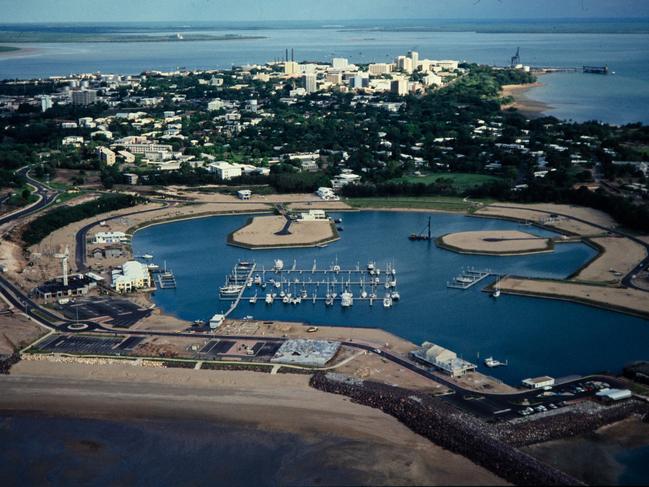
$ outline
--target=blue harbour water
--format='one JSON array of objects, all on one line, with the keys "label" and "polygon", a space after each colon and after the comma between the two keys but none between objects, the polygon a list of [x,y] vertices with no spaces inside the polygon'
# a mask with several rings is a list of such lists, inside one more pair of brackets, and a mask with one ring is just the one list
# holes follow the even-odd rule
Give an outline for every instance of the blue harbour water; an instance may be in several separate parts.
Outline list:
[{"label": "blue harbour water", "polygon": [[[615,124],[649,121],[649,35],[630,24],[626,34],[623,25],[615,28],[622,33],[520,33],[524,26],[516,22],[482,25],[500,28],[498,33],[425,31],[428,25],[438,25],[433,21],[422,20],[416,27],[396,20],[388,25],[398,30],[384,30],[386,23],[377,26],[367,22],[355,30],[344,30],[345,25],[305,25],[298,23],[271,25],[242,24],[235,27],[203,28],[196,32],[220,35],[229,34],[265,37],[261,39],[213,41],[146,43],[83,43],[15,44],[33,49],[24,55],[0,54],[0,78],[32,78],[83,72],[134,74],[147,70],[173,70],[179,67],[194,69],[213,69],[253,63],[262,63],[283,57],[285,48],[295,48],[296,60],[327,61],[334,56],[348,57],[353,63],[386,62],[410,49],[417,49],[422,57],[434,59],[456,59],[495,65],[507,65],[516,48],[520,46],[522,63],[535,66],[580,67],[584,65],[608,65],[615,75],[606,76],[577,73],[555,74],[542,77],[543,86],[532,90],[529,97],[551,105],[548,114],[577,121],[596,119]],[[589,24],[588,29],[598,28]]]},{"label": "blue harbour water", "polygon": [[[269,269],[276,258],[282,258],[288,267],[296,260],[298,268],[311,268],[315,258],[320,268],[328,267],[337,259],[342,268],[354,268],[374,260],[384,268],[389,261],[396,266],[401,301],[390,309],[384,309],[381,303],[356,302],[352,308],[326,307],[323,302],[285,305],[278,301],[268,307],[261,298],[254,306],[244,299],[232,316],[337,325],[380,328],[417,343],[429,340],[450,348],[470,360],[492,356],[509,361],[510,366],[487,371],[512,384],[526,377],[544,374],[559,376],[608,370],[617,372],[629,361],[648,358],[649,321],[618,313],[562,301],[504,295],[496,300],[480,290],[490,281],[485,281],[466,291],[447,288],[446,283],[465,267],[488,268],[495,272],[534,277],[565,278],[595,255],[595,250],[583,244],[560,244],[553,253],[509,257],[461,255],[438,248],[432,243],[408,241],[407,234],[426,226],[428,214],[399,212],[357,212],[338,215],[345,219],[342,239],[324,248],[251,251],[225,245],[227,235],[246,223],[248,216],[214,217],[170,223],[141,229],[132,239],[135,255],[153,254],[157,263],[165,263],[176,275],[178,289],[156,291],[154,301],[162,310],[186,320],[206,319],[228,308],[230,303],[218,300],[218,288],[239,259],[253,260]],[[518,229],[546,236],[549,232],[512,222],[447,214],[432,214],[434,235],[481,229]]]}]

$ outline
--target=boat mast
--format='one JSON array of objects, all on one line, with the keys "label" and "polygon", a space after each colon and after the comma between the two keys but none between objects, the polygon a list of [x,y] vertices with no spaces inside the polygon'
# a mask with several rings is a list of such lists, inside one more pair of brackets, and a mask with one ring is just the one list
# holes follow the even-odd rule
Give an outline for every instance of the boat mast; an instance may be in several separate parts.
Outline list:
[{"label": "boat mast", "polygon": [[428,240],[431,240],[431,216],[429,216],[428,223]]}]

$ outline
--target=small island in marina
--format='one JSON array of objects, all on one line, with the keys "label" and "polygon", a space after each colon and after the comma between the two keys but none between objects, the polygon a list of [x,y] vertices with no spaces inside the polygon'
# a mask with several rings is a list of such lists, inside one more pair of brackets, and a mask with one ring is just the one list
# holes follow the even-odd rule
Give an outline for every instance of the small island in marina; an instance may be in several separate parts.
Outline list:
[{"label": "small island in marina", "polygon": [[474,231],[453,233],[444,235],[437,240],[438,246],[458,253],[500,255],[517,255],[552,251],[554,247],[552,239],[514,230],[497,230],[495,231]]},{"label": "small island in marina", "polygon": [[[296,219],[291,218],[280,215],[255,216],[243,227],[230,234],[228,238],[228,244],[251,249],[264,249],[288,247],[313,247],[319,245],[324,245],[340,239],[334,223],[329,218],[311,218],[302,216]],[[310,215],[310,212],[303,215]]]}]

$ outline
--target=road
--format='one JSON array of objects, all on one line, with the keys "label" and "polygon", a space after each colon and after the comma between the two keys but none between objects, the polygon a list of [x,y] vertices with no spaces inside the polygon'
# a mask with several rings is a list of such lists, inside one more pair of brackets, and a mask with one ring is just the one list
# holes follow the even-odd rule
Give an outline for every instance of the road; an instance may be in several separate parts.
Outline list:
[{"label": "road", "polygon": [[24,176],[29,184],[36,188],[35,194],[38,196],[38,201],[26,207],[6,215],[0,217],[0,225],[31,215],[51,205],[60,193],[57,191],[46,186],[42,183],[32,178],[29,174],[30,166],[26,166],[15,172],[23,177]]}]

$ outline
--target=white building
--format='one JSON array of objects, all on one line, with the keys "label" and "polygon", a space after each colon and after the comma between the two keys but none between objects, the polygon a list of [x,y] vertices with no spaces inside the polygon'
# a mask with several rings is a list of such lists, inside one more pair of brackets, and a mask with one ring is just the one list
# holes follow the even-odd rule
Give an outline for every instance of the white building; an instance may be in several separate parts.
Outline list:
[{"label": "white building", "polygon": [[408,81],[404,79],[396,79],[391,81],[391,92],[396,94],[400,96],[408,95]]},{"label": "white building", "polygon": [[333,58],[332,61],[332,66],[334,69],[343,70],[348,68],[349,64],[348,59],[344,58]]},{"label": "white building", "polygon": [[284,74],[287,75],[294,75],[299,73],[299,66],[297,62],[292,61],[288,61],[284,63]]},{"label": "white building", "polygon": [[339,200],[339,197],[335,194],[333,189],[331,188],[323,187],[319,187],[315,194],[324,200]]},{"label": "white building", "polygon": [[238,190],[237,193],[238,198],[242,200],[250,200],[251,196],[251,190]]},{"label": "white building", "polygon": [[313,93],[317,91],[317,78],[315,74],[306,74],[304,77],[305,89],[307,93]]},{"label": "white building", "polygon": [[347,170],[342,173],[336,176],[332,180],[332,185],[334,189],[339,189],[349,184],[353,184],[358,182],[361,180],[361,176],[355,174],[348,170]]},{"label": "white building", "polygon": [[53,107],[52,99],[50,96],[46,95],[41,98],[41,108],[42,112],[44,112]]},{"label": "white building", "polygon": [[123,232],[116,231],[114,232],[100,232],[96,233],[93,239],[93,243],[98,244],[111,244],[128,243],[129,239],[128,235]]},{"label": "white building", "polygon": [[208,171],[215,173],[223,180],[229,180],[233,178],[240,177],[242,174],[242,169],[241,165],[237,164],[233,164],[223,161],[211,163],[208,166]]},{"label": "white building", "polygon": [[207,109],[210,111],[217,111],[223,108],[224,108],[224,102],[220,99],[218,98],[211,101],[207,103]]},{"label": "white building", "polygon": [[112,273],[112,287],[118,292],[129,292],[136,289],[149,288],[151,287],[151,279],[149,270],[146,264],[135,261],[128,261],[123,264],[121,270],[114,270]]},{"label": "white building", "polygon": [[65,146],[71,145],[75,146],[79,146],[83,144],[84,140],[82,136],[67,136],[62,139],[62,145]]},{"label": "white building", "polygon": [[454,377],[462,377],[466,372],[477,370],[477,365],[476,365],[457,357],[456,353],[435,344],[428,342],[424,342],[421,347],[410,353],[413,357],[423,362],[431,365]]},{"label": "white building", "polygon": [[324,210],[320,210],[314,209],[316,210],[310,210],[307,212],[301,212],[298,221],[314,221],[327,220],[328,218]]},{"label": "white building", "polygon": [[392,64],[384,63],[377,63],[368,65],[368,72],[373,75],[377,75],[388,74],[392,72]]},{"label": "white building", "polygon": [[552,387],[555,383],[555,379],[551,377],[547,376],[542,376],[540,377],[524,379],[522,382],[523,385],[532,389],[541,389],[547,387]]}]

